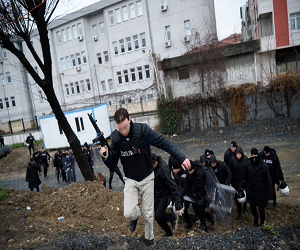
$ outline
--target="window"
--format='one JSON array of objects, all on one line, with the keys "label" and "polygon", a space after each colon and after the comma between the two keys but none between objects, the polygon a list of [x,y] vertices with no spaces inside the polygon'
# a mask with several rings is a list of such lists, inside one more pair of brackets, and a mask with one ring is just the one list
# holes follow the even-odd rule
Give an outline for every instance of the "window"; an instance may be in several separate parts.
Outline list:
[{"label": "window", "polygon": [[111,90],[115,89],[113,87],[113,83],[112,79],[108,79],[109,89]]},{"label": "window", "polygon": [[104,23],[102,23],[104,22],[100,23],[100,33],[101,35],[105,34],[105,32]]},{"label": "window", "polygon": [[114,49],[114,54],[117,55],[118,55],[118,51],[117,42],[113,42],[113,49],[114,47],[113,51]]},{"label": "window", "polygon": [[116,18],[116,23],[120,23],[122,20],[121,21],[121,16],[120,9],[119,8],[115,10]]},{"label": "window", "polygon": [[165,29],[165,35],[168,42],[169,40],[170,42],[171,38],[170,26],[166,26]]},{"label": "window", "polygon": [[110,23],[110,25],[114,25],[114,20],[113,11],[109,11],[111,12],[108,12]]},{"label": "window", "polygon": [[0,101],[0,109],[3,109],[3,102],[1,98]]},{"label": "window", "polygon": [[101,81],[101,84],[103,92],[106,92],[106,86],[105,81]]},{"label": "window", "polygon": [[15,101],[15,97],[13,96],[9,98],[11,98],[12,107],[15,107],[16,105]]},{"label": "window", "polygon": [[72,40],[72,36],[71,29],[69,26],[67,29],[67,34],[68,40]]},{"label": "window", "polygon": [[123,73],[124,73],[124,77],[125,83],[129,83],[128,70],[124,70]]},{"label": "window", "polygon": [[78,132],[85,130],[84,126],[83,119],[82,117],[76,117],[75,120],[77,131]]},{"label": "window", "polygon": [[62,38],[63,42],[66,42],[67,40],[66,34],[66,30],[64,28],[62,31]]},{"label": "window", "polygon": [[133,36],[134,43],[134,47],[135,49],[139,49],[138,36],[136,35]]},{"label": "window", "polygon": [[123,16],[123,21],[127,21],[128,19],[128,17],[127,6],[123,6],[122,8]]},{"label": "window", "polygon": [[83,61],[84,64],[88,63],[87,62],[86,52],[84,51],[82,52],[81,53]]},{"label": "window", "polygon": [[261,33],[261,37],[265,37],[274,35],[273,30],[273,24],[272,17],[272,13],[270,12],[271,13],[262,14],[260,17]]},{"label": "window", "polygon": [[69,92],[68,84],[65,84],[66,95],[69,96],[70,93]]},{"label": "window", "polygon": [[11,81],[11,79],[10,72],[6,72],[6,74],[7,82],[10,83]]},{"label": "window", "polygon": [[65,65],[65,61],[64,58],[59,59],[61,60],[62,70],[65,70],[66,69]]},{"label": "window", "polygon": [[137,6],[137,12],[138,16],[144,15],[143,14],[142,5],[141,1],[138,1],[136,2]]},{"label": "window", "polygon": [[76,93],[79,94],[80,93],[80,89],[79,82],[75,82]]},{"label": "window", "polygon": [[76,62],[74,54],[72,54],[71,57],[72,63],[72,67],[75,67],[76,66]]},{"label": "window", "polygon": [[132,102],[130,97],[129,99],[128,97],[127,102],[130,103]]},{"label": "window", "polygon": [[190,23],[190,21],[188,20],[186,21],[184,21],[184,25],[186,36],[191,36]]},{"label": "window", "polygon": [[70,83],[71,94],[73,94],[71,95],[75,94],[74,84],[72,83]]},{"label": "window", "polygon": [[1,83],[4,84],[5,84],[5,79],[4,74],[0,74]]},{"label": "window", "polygon": [[118,83],[121,84],[122,84],[122,75],[120,71],[118,73],[117,71]]},{"label": "window", "polygon": [[68,56],[66,57],[67,69],[70,69],[71,67],[70,57]]},{"label": "window", "polygon": [[57,39],[59,45],[61,42],[61,33],[62,32],[58,31],[56,33],[57,35]]},{"label": "window", "polygon": [[140,34],[142,47],[143,48],[147,47],[146,46],[146,42],[145,33],[141,33],[143,34]]},{"label": "window", "polygon": [[77,30],[76,25],[74,25],[72,26],[73,34],[73,38],[76,39],[77,37]]},{"label": "window", "polygon": [[80,65],[81,65],[81,60],[80,53],[76,53],[77,60],[77,64]]},{"label": "window", "polygon": [[125,50],[124,39],[122,39],[118,42],[120,42],[120,48],[121,54],[125,53]]},{"label": "window", "polygon": [[189,79],[189,70],[187,67],[186,69],[182,69],[178,71],[179,75],[179,80]]},{"label": "window", "polygon": [[150,79],[150,72],[149,65],[145,65],[144,68],[145,66],[146,79]]},{"label": "window", "polygon": [[4,59],[8,58],[7,52],[6,48],[2,48],[2,54]]},{"label": "window", "polygon": [[83,80],[81,80],[80,83],[82,88],[82,92],[86,92],[85,91],[86,87],[85,89],[85,84]]},{"label": "window", "polygon": [[101,53],[97,53],[98,63],[101,64],[102,64],[102,62]]},{"label": "window", "polygon": [[131,18],[135,18],[135,10],[134,3],[130,4],[129,3],[130,17]]},{"label": "window", "polygon": [[132,51],[131,39],[129,36],[127,39],[126,37],[127,46],[127,50],[128,52]]},{"label": "window", "polygon": [[90,91],[91,89],[91,84],[89,79],[86,79],[87,91]]},{"label": "window", "polygon": [[299,13],[291,14],[290,15],[290,21],[291,27],[291,31],[296,30],[300,30],[300,11]]},{"label": "window", "polygon": [[151,101],[153,98],[153,94],[148,94],[147,97],[148,97],[148,101]]},{"label": "window", "polygon": [[108,51],[104,51],[103,54],[104,54],[104,58],[106,63],[109,62],[109,58]]},{"label": "window", "polygon": [[133,69],[130,69],[131,73],[131,78],[132,82],[135,82],[136,81],[135,68],[131,68]]},{"label": "window", "polygon": [[138,70],[138,74],[139,80],[143,80],[142,67],[138,67],[137,70]]},{"label": "window", "polygon": [[98,32],[97,25],[93,25],[92,27],[93,31],[93,36],[96,37],[98,36]]},{"label": "window", "polygon": [[9,99],[7,98],[5,98],[6,108],[9,108]]},{"label": "window", "polygon": [[79,35],[83,35],[82,27],[81,23],[78,23],[77,26]]}]

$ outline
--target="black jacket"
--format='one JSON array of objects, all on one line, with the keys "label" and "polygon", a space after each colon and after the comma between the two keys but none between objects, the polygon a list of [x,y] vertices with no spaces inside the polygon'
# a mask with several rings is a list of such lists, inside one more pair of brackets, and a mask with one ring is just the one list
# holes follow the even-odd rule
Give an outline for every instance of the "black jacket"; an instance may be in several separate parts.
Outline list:
[{"label": "black jacket", "polygon": [[209,162],[209,159],[204,156],[206,155],[201,155],[200,158],[200,163],[203,164],[201,163],[206,162],[205,166],[207,166]]},{"label": "black jacket", "polygon": [[26,180],[27,183],[28,181],[28,187],[31,188],[35,188],[41,184],[41,182],[39,178],[38,171],[40,171],[40,167],[34,162],[35,163],[29,163],[27,167]]},{"label": "black jacket", "polygon": [[33,158],[35,162],[39,165],[41,164],[40,161],[40,151],[34,151],[33,154]]},{"label": "black jacket", "polygon": [[48,155],[48,160],[50,160],[50,156],[47,150],[43,151],[45,152],[40,151],[40,160],[44,162],[47,162],[47,157]]},{"label": "black jacket", "polygon": [[35,139],[32,135],[31,138],[29,135],[26,140],[26,144],[27,142],[31,147],[33,145],[33,141],[37,142],[36,141]]},{"label": "black jacket", "polygon": [[205,187],[207,175],[206,172],[199,161],[195,160],[197,161],[192,162],[191,160],[191,164],[193,164],[195,169],[193,173],[194,174],[191,174],[187,173],[186,176],[185,180],[183,184],[183,187],[180,193],[180,196],[183,197],[184,195],[193,196],[197,198],[197,200],[199,200],[205,196],[206,196],[206,192]]},{"label": "black jacket", "polygon": [[235,157],[236,151],[234,152],[231,151],[231,148],[228,148],[224,155],[224,161],[228,167],[230,163],[230,162],[233,157]]},{"label": "black jacket", "polygon": [[61,169],[63,168],[62,161],[61,163],[62,158],[62,154],[59,154],[56,152],[53,159],[53,163],[54,167]]},{"label": "black jacket", "polygon": [[[153,130],[146,124],[141,124],[143,125],[142,130],[141,145],[144,150],[148,145],[151,145],[161,149],[167,152],[172,155],[181,163],[186,159],[185,155],[180,151],[178,149],[171,141],[162,135],[157,132]],[[110,168],[110,169],[114,169],[116,164],[117,164],[121,153],[116,146],[112,138],[111,148],[111,152],[109,152],[109,157],[105,160],[103,159],[106,166]],[[154,169],[149,169],[149,173],[145,173],[145,177],[149,175],[153,170]],[[127,139],[120,134],[121,140],[126,140]],[[139,166],[135,166],[131,165],[130,168],[139,168]],[[131,136],[133,131],[130,132],[129,141],[130,141]],[[134,179],[136,178],[131,178]]]},{"label": "black jacket", "polygon": [[249,163],[247,166],[243,175],[239,186],[246,189],[246,193],[247,201],[251,204],[264,207],[268,205],[268,200],[273,200],[272,189],[272,184],[268,166],[258,157],[259,161],[257,165],[254,165],[249,159]]},{"label": "black jacket", "polygon": [[90,162],[92,161],[92,150],[89,146],[87,149],[83,148],[83,152],[85,155],[89,163]]},{"label": "black jacket", "polygon": [[217,161],[217,164],[215,168],[211,167],[211,164],[209,161],[208,167],[210,167],[212,168],[219,182],[219,183],[224,184],[229,186],[231,181],[232,175],[232,174],[229,168],[225,163],[221,161]]},{"label": "black jacket", "polygon": [[271,149],[270,155],[267,157],[262,150],[259,154],[259,155],[265,164],[266,163],[269,167],[269,169],[272,180],[278,185],[279,185],[279,180],[284,181],[284,179],[281,167],[280,162],[275,150],[273,149]]},{"label": "black jacket", "polygon": [[154,185],[154,197],[156,198],[160,198],[166,196],[171,196],[173,201],[175,201],[175,205],[177,210],[183,209],[182,208],[182,206],[180,197],[178,193],[177,192],[177,186],[174,180],[171,175],[170,169],[166,162],[159,156],[158,157],[158,165],[155,167],[154,172],[155,176]]},{"label": "black jacket", "polygon": [[243,151],[241,147],[239,145],[236,150],[236,153],[239,153],[238,152],[242,154],[242,158],[239,160],[238,160],[235,155],[231,160],[229,166],[230,171],[232,172],[231,185],[237,190],[239,187],[240,182],[244,172],[249,163],[249,160],[247,156],[245,156]]}]

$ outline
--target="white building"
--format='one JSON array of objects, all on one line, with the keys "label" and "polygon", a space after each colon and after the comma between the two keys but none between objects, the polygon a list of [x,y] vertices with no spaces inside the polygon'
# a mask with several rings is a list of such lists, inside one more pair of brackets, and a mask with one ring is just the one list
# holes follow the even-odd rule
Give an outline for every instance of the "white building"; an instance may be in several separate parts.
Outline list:
[{"label": "white building", "polygon": [[[158,72],[156,62],[165,58],[170,58],[181,55],[185,52],[184,40],[188,40],[192,28],[198,29],[202,32],[216,32],[214,1],[208,0],[189,1],[185,0],[103,0],[55,20],[49,26],[49,37],[52,55],[53,77],[54,88],[60,103],[64,111],[81,108],[107,102],[109,106],[109,114],[113,115],[115,109],[121,105],[126,107],[133,116],[139,117],[144,115],[153,117],[156,121],[156,101],[160,91],[163,95],[165,91],[162,73]],[[40,117],[50,113],[51,109],[42,92],[38,86],[27,73],[22,82],[26,91],[14,94],[16,105],[15,109],[8,108],[10,113],[21,112],[21,100],[27,103],[28,116],[24,117],[22,112],[13,118],[17,120],[32,121],[35,116]],[[29,61],[36,67],[37,73],[41,71],[27,49],[27,46],[23,43],[24,52]],[[0,112],[0,122],[7,123],[7,109],[4,105]],[[33,34],[32,41],[39,55],[42,53],[39,47],[39,37]],[[0,93],[0,99],[4,100],[4,96]],[[1,75],[7,72],[2,70]]]}]

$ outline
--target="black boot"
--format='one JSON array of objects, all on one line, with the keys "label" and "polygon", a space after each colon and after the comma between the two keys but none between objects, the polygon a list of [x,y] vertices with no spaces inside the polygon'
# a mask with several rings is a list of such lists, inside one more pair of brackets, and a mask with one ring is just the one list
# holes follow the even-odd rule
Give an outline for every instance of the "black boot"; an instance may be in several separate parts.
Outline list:
[{"label": "black boot", "polygon": [[131,232],[135,231],[137,223],[137,219],[133,221],[130,221],[129,228]]},{"label": "black boot", "polygon": [[186,224],[186,226],[183,226],[182,229],[188,229],[192,228],[192,225],[190,224]]},{"label": "black boot", "polygon": [[254,219],[254,227],[258,227],[258,220],[259,218],[258,217]]},{"label": "black boot", "polygon": [[210,221],[212,226],[215,226],[215,214],[210,214]]},{"label": "black boot", "polygon": [[207,231],[207,228],[206,223],[202,223],[202,221],[199,227],[199,229],[202,233],[202,231]]},{"label": "black boot", "polygon": [[239,214],[237,220],[239,223],[242,219],[242,214]]}]

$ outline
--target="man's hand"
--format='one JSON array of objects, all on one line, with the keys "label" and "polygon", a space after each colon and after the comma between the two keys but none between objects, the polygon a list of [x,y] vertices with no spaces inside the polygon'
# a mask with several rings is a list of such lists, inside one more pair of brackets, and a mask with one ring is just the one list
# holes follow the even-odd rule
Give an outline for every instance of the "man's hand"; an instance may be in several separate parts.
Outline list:
[{"label": "man's hand", "polygon": [[[106,145],[103,147],[102,146],[100,152],[104,159],[107,159],[108,155],[108,149]],[[106,153],[105,157],[104,154],[104,153]]]},{"label": "man's hand", "polygon": [[182,216],[184,213],[184,208],[180,209],[182,210],[175,211],[177,212],[179,216]]},{"label": "man's hand", "polygon": [[181,165],[184,170],[189,170],[191,168],[191,164],[188,158],[186,158]]}]

